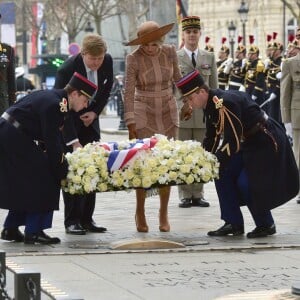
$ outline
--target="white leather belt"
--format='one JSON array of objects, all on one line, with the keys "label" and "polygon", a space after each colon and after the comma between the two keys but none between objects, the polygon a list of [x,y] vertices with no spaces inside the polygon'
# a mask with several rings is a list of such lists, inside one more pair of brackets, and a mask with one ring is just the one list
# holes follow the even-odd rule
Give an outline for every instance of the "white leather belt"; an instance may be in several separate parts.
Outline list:
[{"label": "white leather belt", "polygon": [[235,82],[231,81],[229,81],[229,85],[234,86],[235,86],[239,87],[243,84]]}]

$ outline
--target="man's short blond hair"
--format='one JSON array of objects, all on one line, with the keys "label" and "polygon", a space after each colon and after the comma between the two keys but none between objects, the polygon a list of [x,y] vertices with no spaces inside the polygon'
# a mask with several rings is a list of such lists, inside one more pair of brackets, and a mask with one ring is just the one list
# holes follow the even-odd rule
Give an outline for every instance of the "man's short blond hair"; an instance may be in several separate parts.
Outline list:
[{"label": "man's short blond hair", "polygon": [[89,54],[93,56],[98,56],[104,53],[106,53],[107,49],[107,46],[105,41],[104,40],[100,35],[96,34],[89,34],[85,36],[82,42],[82,46],[81,51],[83,54]]}]

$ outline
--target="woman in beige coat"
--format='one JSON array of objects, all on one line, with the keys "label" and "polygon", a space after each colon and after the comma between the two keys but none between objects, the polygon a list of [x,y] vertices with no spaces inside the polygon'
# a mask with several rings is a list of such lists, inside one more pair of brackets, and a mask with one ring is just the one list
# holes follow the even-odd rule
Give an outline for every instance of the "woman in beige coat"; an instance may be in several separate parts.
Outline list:
[{"label": "woman in beige coat", "polygon": [[[163,38],[172,28],[174,24],[170,24],[160,27],[156,22],[148,21],[141,24],[137,32],[137,38],[128,43],[129,46],[139,45],[137,49],[127,56],[126,61],[125,89],[124,93],[125,121],[129,131],[129,139],[150,137],[156,134],[163,134],[170,138],[175,138],[177,133],[178,125],[178,114],[176,101],[173,94],[174,82],[181,78],[175,47],[170,45],[163,44]],[[170,186],[159,188],[160,203],[159,220],[159,227],[160,231],[165,232],[171,231],[168,219],[168,205],[170,193]],[[144,189],[136,189],[136,196],[137,202],[135,216],[137,231],[142,232],[148,232],[148,227],[144,212],[146,193]]]}]

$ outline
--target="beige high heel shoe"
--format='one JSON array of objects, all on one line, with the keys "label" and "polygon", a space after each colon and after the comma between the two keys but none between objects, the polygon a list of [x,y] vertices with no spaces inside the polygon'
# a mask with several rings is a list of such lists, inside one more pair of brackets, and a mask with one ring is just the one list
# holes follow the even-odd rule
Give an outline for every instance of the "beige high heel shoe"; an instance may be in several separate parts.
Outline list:
[{"label": "beige high heel shoe", "polygon": [[159,230],[162,232],[169,232],[170,230],[170,225],[168,220],[168,216],[167,214],[161,215],[163,214],[159,213],[159,221],[160,225],[159,226]]},{"label": "beige high heel shoe", "polygon": [[147,224],[146,219],[144,214],[140,214],[136,213],[135,217],[136,227],[137,231],[140,232],[148,232],[149,229]]}]

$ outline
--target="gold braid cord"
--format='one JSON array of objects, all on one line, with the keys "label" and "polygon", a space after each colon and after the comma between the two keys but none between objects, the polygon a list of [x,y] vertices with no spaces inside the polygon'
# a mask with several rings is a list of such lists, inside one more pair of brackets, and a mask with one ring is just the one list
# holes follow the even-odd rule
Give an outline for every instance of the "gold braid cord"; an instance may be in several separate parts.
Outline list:
[{"label": "gold braid cord", "polygon": [[[222,98],[220,99],[216,96],[213,97],[213,102],[215,103],[215,107],[219,110],[219,119],[216,128],[216,134],[217,136],[222,135],[220,134],[224,132],[225,123],[225,119],[227,119],[234,134],[235,139],[236,143],[236,151],[237,153],[240,149],[240,139],[237,133],[236,129],[232,120],[232,117],[236,119],[238,122],[241,128],[242,135],[240,136],[243,136],[243,127],[241,122],[239,118],[232,112],[223,105],[223,100]],[[229,157],[230,155],[230,149],[228,144],[227,144],[220,150],[223,151],[227,149]],[[216,141],[218,139],[215,139],[215,143]],[[214,144],[213,149],[215,146]]]}]

